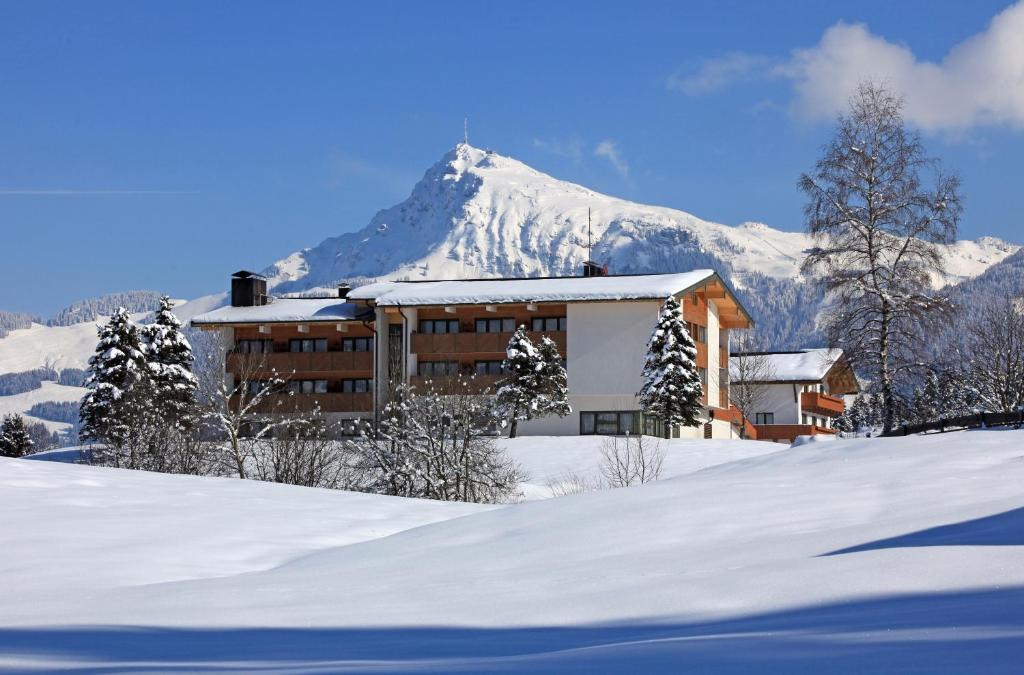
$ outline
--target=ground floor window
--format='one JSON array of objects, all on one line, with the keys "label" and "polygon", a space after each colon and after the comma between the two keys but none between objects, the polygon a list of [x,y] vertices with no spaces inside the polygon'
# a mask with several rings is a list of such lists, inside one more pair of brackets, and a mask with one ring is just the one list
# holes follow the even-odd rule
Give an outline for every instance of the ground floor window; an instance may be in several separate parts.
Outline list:
[{"label": "ground floor window", "polygon": [[421,377],[436,377],[453,376],[458,374],[460,366],[458,361],[419,361],[417,365],[417,374]]},{"label": "ground floor window", "polygon": [[599,411],[591,412],[580,412],[580,435],[611,435],[640,434],[642,416],[639,411]]},{"label": "ground floor window", "polygon": [[497,360],[492,360],[488,361],[475,361],[475,373],[479,375],[499,375],[504,373],[503,365],[503,361]]},{"label": "ground floor window", "polygon": [[760,412],[755,414],[755,424],[757,425],[774,424],[774,413],[770,412]]}]

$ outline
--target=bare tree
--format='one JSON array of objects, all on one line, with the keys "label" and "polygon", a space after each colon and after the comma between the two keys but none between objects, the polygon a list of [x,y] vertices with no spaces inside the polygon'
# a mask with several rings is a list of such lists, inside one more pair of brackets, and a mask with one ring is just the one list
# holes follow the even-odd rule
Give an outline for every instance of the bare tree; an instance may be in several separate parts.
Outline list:
[{"label": "bare tree", "polygon": [[1013,412],[1024,406],[1024,316],[1022,304],[1008,299],[994,299],[985,304],[967,320],[963,336],[963,344],[959,351],[968,382],[973,394],[982,407],[993,412]]},{"label": "bare tree", "polygon": [[[898,379],[919,366],[919,339],[923,328],[949,305],[932,290],[932,278],[944,272],[944,257],[938,245],[953,242],[962,210],[958,176],[943,173],[938,161],[927,157],[918,135],[905,129],[901,111],[903,102],[879,84],[863,82],[851,99],[849,112],[839,118],[834,138],[826,147],[812,174],[804,174],[798,183],[809,199],[805,209],[807,227],[816,244],[803,263],[803,272],[822,284],[830,300],[823,314],[822,327],[832,346],[842,347],[854,366],[873,375],[882,398],[883,427],[888,430],[894,426]],[[926,188],[921,176],[930,172],[931,184]]]},{"label": "bare tree", "polygon": [[729,386],[729,402],[740,412],[739,434],[741,439],[747,439],[747,424],[759,410],[765,410],[771,390],[770,382],[775,379],[776,373],[771,357],[760,350],[761,344],[748,330],[737,334],[735,338],[735,350],[738,354],[729,358],[730,377]]},{"label": "bare tree", "polygon": [[261,480],[300,486],[339,489],[349,489],[355,487],[352,478],[352,468],[349,464],[345,444],[337,440],[338,425],[331,423],[317,410],[300,418],[292,419],[278,427],[272,437],[264,437],[254,444],[251,477]]},{"label": "bare tree", "polygon": [[606,438],[602,446],[600,472],[606,483],[611,487],[624,487],[636,484],[644,484],[658,479],[661,475],[665,454],[663,443],[658,439],[641,435],[627,435],[623,437],[614,436]]},{"label": "bare tree", "polygon": [[199,385],[197,394],[205,422],[211,433],[222,438],[225,443],[223,461],[227,470],[235,472],[242,479],[250,477],[248,469],[256,443],[270,435],[275,428],[285,423],[283,419],[273,417],[267,412],[285,382],[275,371],[266,369],[265,357],[258,354],[249,354],[235,362],[232,373],[226,373],[225,362],[233,347],[226,332],[218,331],[195,345],[195,372]]}]

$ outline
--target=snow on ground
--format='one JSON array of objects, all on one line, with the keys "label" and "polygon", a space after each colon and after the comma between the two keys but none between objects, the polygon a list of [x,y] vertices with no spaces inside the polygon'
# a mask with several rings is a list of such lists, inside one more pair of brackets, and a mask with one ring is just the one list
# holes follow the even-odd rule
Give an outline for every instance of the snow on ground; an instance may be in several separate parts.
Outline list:
[{"label": "snow on ground", "polygon": [[0,664],[12,668],[154,671],[179,670],[326,672],[554,672],[1018,672],[1024,648],[1024,431],[976,431],[925,437],[841,440],[770,452],[641,486],[489,508],[443,505],[225,480],[165,476],[16,460],[0,461],[0,551]]},{"label": "snow on ground", "polygon": [[[528,500],[552,497],[552,489],[577,477],[589,483],[599,480],[603,445],[608,440],[589,436],[557,437],[549,436],[526,436],[514,439],[502,438],[497,441],[501,449],[517,462],[525,474],[525,480],[522,485],[523,497]],[[661,478],[665,479],[683,475],[721,464],[777,451],[789,446],[772,443],[734,440],[661,440],[648,437],[645,441],[658,445],[664,450],[664,461]]]},{"label": "snow on ground", "polygon": [[[14,395],[0,396],[0,417],[6,414],[13,413],[23,414],[35,404],[48,401],[61,402],[78,402],[88,390],[84,388],[61,385],[52,381],[43,381],[40,388]],[[61,431],[71,428],[69,424],[42,419],[33,416],[25,415],[26,420],[39,422],[45,425],[50,432]]]}]

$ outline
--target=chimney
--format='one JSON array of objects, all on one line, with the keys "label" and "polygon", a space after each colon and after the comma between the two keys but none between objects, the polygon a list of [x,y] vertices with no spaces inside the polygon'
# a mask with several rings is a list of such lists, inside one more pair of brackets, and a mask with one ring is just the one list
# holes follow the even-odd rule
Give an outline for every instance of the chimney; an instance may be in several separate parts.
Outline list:
[{"label": "chimney", "polygon": [[231,282],[231,307],[238,307],[261,306],[268,303],[266,278],[245,270],[240,270],[232,275]]},{"label": "chimney", "polygon": [[583,277],[591,277],[608,276],[608,269],[606,265],[602,266],[595,262],[588,260],[583,263]]},{"label": "chimney", "polygon": [[346,299],[352,287],[347,283],[339,283],[337,288],[338,298],[342,299]]}]

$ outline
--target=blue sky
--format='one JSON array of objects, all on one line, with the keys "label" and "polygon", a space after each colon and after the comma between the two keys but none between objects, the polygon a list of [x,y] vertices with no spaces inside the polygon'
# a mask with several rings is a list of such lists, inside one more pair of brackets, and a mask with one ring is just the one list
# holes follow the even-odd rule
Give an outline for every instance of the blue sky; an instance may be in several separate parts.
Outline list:
[{"label": "blue sky", "polygon": [[783,229],[801,229],[802,198],[794,183],[812,165],[849,83],[876,70],[907,95],[908,118],[924,131],[927,148],[963,175],[966,210],[960,234],[971,238],[989,234],[1024,244],[1021,158],[1024,154],[1024,8],[1001,2],[575,3],[528,2],[508,3],[155,3],[0,2],[0,252],[0,309],[46,314],[78,298],[144,287],[188,298],[222,289],[231,270],[262,267],[298,249],[364,225],[376,211],[402,200],[422,173],[461,138],[464,116],[469,118],[471,143],[518,158],[544,171],[624,198],[682,209],[725,224],[755,219]]}]

